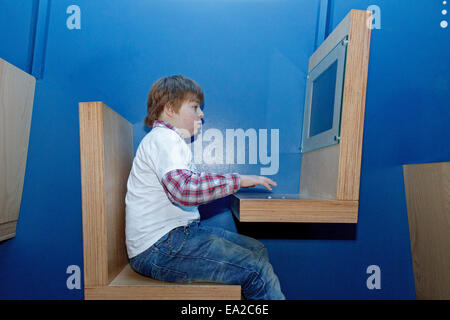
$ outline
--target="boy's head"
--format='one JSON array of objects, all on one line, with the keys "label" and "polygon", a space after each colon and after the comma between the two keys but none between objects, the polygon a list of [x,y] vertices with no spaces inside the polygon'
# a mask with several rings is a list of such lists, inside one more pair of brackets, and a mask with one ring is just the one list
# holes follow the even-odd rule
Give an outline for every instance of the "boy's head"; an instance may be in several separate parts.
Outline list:
[{"label": "boy's head", "polygon": [[[148,97],[147,106],[148,112],[144,122],[148,126],[152,126],[154,120],[161,120],[169,122],[180,129],[185,129],[192,133],[194,125],[204,116],[199,106],[203,104],[204,98],[203,92],[199,85],[193,80],[181,75],[174,75],[176,76],[165,77],[158,80],[152,85]],[[192,123],[192,129],[190,121]]]}]

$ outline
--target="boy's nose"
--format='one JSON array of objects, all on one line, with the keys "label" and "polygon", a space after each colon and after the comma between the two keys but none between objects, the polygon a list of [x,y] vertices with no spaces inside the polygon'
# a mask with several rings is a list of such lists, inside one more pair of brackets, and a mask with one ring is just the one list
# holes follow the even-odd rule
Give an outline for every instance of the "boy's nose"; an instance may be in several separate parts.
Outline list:
[{"label": "boy's nose", "polygon": [[203,112],[199,107],[198,111],[199,109],[199,117],[201,120],[204,116],[204,113]]}]

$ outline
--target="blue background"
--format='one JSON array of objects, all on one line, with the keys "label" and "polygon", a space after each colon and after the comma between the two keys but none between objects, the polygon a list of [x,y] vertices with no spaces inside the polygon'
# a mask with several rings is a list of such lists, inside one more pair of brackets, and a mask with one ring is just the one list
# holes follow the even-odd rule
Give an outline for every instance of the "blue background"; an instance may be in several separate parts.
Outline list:
[{"label": "blue background", "polygon": [[[256,237],[267,246],[273,266],[288,299],[415,299],[402,166],[406,163],[450,161],[449,136],[450,52],[449,29],[440,28],[442,1],[396,1],[328,0],[328,18],[320,13],[320,0],[251,0],[91,1],[87,0],[65,1],[0,0],[0,57],[28,72],[43,70],[37,81],[22,202],[16,237],[0,243],[0,299],[83,299],[83,291],[66,289],[67,266],[76,264],[83,270],[78,105],[79,101],[102,101],[133,123],[136,147],[147,131],[143,124],[146,111],[146,97],[151,84],[160,77],[173,74],[183,74],[196,80],[205,91],[205,128],[280,129],[280,171],[273,178],[278,182],[277,193],[297,193],[299,188],[301,130],[308,59],[322,39],[321,32],[330,33],[351,9],[365,9],[374,3],[381,8],[381,29],[372,31],[361,175],[359,218],[358,225],[324,224],[261,224],[236,222],[228,208],[228,197],[200,207],[203,222]],[[81,7],[81,30],[70,30],[66,27],[67,7],[73,3]],[[381,270],[381,290],[368,290],[366,267],[377,264]],[[210,167],[222,171],[259,174],[260,165],[224,165]]]}]

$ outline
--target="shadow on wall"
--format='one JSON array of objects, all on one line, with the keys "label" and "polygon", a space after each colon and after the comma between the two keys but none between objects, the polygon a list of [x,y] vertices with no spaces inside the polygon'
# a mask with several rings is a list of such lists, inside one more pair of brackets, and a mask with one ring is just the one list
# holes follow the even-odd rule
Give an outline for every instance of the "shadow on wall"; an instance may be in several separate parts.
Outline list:
[{"label": "shadow on wall", "polygon": [[206,220],[222,213],[229,212],[233,217],[236,228],[238,233],[259,239],[301,240],[356,240],[357,224],[337,223],[269,223],[255,222],[257,223],[246,222],[242,223],[230,212],[229,203],[230,196],[199,206],[202,221]]},{"label": "shadow on wall", "polygon": [[296,240],[356,240],[356,224],[334,223],[259,223],[241,223],[233,216],[235,220],[238,233],[246,235],[253,238],[262,239]]}]

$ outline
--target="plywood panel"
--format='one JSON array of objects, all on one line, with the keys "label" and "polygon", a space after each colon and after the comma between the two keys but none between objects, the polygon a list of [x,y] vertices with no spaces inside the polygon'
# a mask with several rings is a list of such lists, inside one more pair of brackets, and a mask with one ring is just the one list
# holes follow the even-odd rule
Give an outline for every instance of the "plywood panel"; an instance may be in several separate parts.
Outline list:
[{"label": "plywood panel", "polygon": [[108,284],[123,268],[128,261],[126,253],[125,240],[125,206],[126,184],[133,160],[133,150],[132,125],[126,120],[101,102],[79,103],[80,129],[80,146],[82,186],[82,195],[85,286],[89,287]]},{"label": "plywood panel", "polygon": [[108,284],[106,210],[104,166],[103,115],[102,104],[98,102],[79,103],[80,147],[80,154],[81,176],[82,200],[83,244],[84,268],[84,277],[85,287],[99,286]]},{"label": "plywood panel", "polygon": [[450,299],[450,171],[450,162],[440,163],[409,165],[404,165],[405,191],[406,195],[409,225],[412,256],[415,280],[416,294],[417,299]]},{"label": "plywood panel", "polygon": [[3,241],[11,238],[15,236],[16,232],[17,221],[10,221],[12,222],[7,222],[0,224],[0,241]]},{"label": "plywood panel", "polygon": [[326,223],[357,223],[358,201],[317,200],[295,199],[262,199],[264,198],[257,199],[251,195],[243,194],[235,194],[232,198],[231,210],[241,222],[303,222]]},{"label": "plywood panel", "polygon": [[105,178],[104,177],[105,189],[107,234],[108,276],[108,281],[111,281],[123,268],[128,262],[125,240],[125,199],[127,188],[127,181],[131,168],[134,154],[133,143],[133,131],[132,124],[111,109],[103,105],[103,123]]},{"label": "plywood panel", "polygon": [[338,169],[339,161],[339,144],[335,145],[302,154],[302,159],[300,179],[300,195],[305,198],[320,197],[326,199],[335,200],[337,192]]},{"label": "plywood panel", "polygon": [[341,117],[340,148],[338,176],[337,197],[338,200],[359,200],[360,176],[363,136],[366,94],[370,48],[371,29],[367,27],[367,22],[373,13],[366,11],[352,10],[350,24],[349,41],[347,49],[344,90]]},{"label": "plywood panel", "polygon": [[31,121],[35,87],[35,78],[12,65],[0,58],[0,225],[5,224],[0,230],[0,236],[3,240],[11,237],[15,235],[15,230],[11,233],[11,222],[17,221],[20,209],[27,157]]},{"label": "plywood panel", "polygon": [[241,290],[240,286],[201,285],[193,286],[195,285],[147,286],[110,286],[85,289],[85,299],[88,300],[240,300],[241,296]]}]

